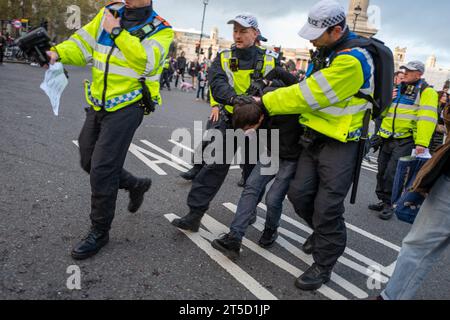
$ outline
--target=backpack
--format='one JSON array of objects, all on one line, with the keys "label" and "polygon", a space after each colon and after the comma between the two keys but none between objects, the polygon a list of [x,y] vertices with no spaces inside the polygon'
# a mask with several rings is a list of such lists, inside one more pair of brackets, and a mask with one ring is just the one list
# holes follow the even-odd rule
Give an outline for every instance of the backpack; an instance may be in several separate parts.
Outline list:
[{"label": "backpack", "polygon": [[372,57],[375,65],[374,79],[375,89],[373,97],[359,92],[356,97],[365,99],[373,104],[372,118],[375,119],[381,116],[385,110],[391,106],[393,98],[392,93],[394,88],[393,77],[395,70],[394,59],[392,51],[381,41],[375,38],[370,38],[356,37],[358,38],[351,39],[339,45],[335,52],[339,52],[343,50],[359,47],[367,50]]}]

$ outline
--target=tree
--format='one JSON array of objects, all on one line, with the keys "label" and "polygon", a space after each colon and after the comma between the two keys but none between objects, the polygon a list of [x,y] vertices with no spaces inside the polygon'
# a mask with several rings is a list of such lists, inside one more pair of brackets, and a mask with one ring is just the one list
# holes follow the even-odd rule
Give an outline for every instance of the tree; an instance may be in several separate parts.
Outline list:
[{"label": "tree", "polygon": [[48,32],[52,39],[55,38],[59,41],[63,40],[69,37],[74,31],[68,29],[65,23],[68,17],[67,8],[71,5],[77,5],[81,10],[81,21],[82,25],[86,24],[93,18],[100,8],[108,2],[104,0],[94,1],[96,0],[0,0],[0,20],[10,20],[23,18],[28,19],[31,27],[39,27],[42,21],[48,21]]}]

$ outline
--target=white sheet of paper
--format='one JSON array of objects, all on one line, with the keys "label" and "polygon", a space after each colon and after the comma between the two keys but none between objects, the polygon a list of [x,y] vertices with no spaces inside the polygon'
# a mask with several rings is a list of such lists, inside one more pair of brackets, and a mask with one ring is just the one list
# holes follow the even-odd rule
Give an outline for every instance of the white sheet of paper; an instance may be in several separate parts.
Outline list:
[{"label": "white sheet of paper", "polygon": [[54,65],[50,65],[49,69],[46,71],[44,80],[40,87],[47,95],[49,97],[55,117],[59,114],[60,99],[64,90],[68,84],[68,80],[64,72],[64,66],[60,63],[55,63]]}]

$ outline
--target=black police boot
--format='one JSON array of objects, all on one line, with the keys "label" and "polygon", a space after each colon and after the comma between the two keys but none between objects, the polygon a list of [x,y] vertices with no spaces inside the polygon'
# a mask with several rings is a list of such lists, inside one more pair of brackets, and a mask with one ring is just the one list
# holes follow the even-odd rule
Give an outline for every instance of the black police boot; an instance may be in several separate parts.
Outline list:
[{"label": "black police boot", "polygon": [[305,254],[310,255],[312,254],[314,250],[313,241],[313,235],[311,235],[305,242],[302,247],[302,250]]},{"label": "black police boot", "polygon": [[394,215],[394,210],[393,206],[389,205],[387,205],[383,211],[379,214],[379,218],[386,221],[390,220]]},{"label": "black police boot", "polygon": [[330,269],[323,268],[316,264],[313,264],[304,274],[297,279],[295,283],[296,287],[300,289],[305,291],[309,291],[318,290],[322,285],[327,283],[330,281],[332,270]]},{"label": "black police boot", "polygon": [[177,219],[173,220],[171,224],[176,227],[183,230],[195,232],[198,232],[200,227],[201,221],[203,214],[191,211],[188,215],[180,219]]},{"label": "black police boot", "polygon": [[88,235],[79,243],[74,247],[71,253],[72,258],[76,260],[84,260],[89,258],[97,254],[103,246],[104,247],[109,241],[109,233],[107,232],[99,231],[92,228]]},{"label": "black police boot", "polygon": [[275,228],[275,230],[273,230],[269,228],[265,228],[265,229],[262,236],[259,241],[259,245],[264,248],[268,249],[273,247],[278,237],[278,232]]},{"label": "black police boot", "polygon": [[186,172],[180,174],[180,178],[181,177],[185,180],[189,181],[193,181],[199,173],[203,167],[202,165],[194,165],[193,168]]},{"label": "black police boot", "polygon": [[222,238],[214,240],[211,244],[213,248],[223,253],[224,255],[233,260],[238,259],[240,255],[241,244],[241,240],[240,240],[230,233],[223,236]]},{"label": "black police boot", "polygon": [[142,179],[138,182],[137,186],[129,190],[129,195],[130,201],[128,207],[128,211],[132,213],[136,213],[140,208],[144,200],[144,196],[146,192],[148,192],[151,187],[152,183],[152,179]]},{"label": "black police boot", "polygon": [[385,208],[386,204],[383,202],[379,202],[381,203],[373,204],[372,204],[368,206],[369,210],[375,211],[378,212],[382,212]]}]

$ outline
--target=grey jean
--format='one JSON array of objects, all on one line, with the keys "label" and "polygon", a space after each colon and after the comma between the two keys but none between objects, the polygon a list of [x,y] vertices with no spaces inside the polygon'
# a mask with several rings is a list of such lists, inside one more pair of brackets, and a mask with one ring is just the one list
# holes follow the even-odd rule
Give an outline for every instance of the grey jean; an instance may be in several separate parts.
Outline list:
[{"label": "grey jean", "polygon": [[438,181],[432,190],[422,207],[410,232],[404,240],[402,249],[400,253],[394,273],[382,295],[385,300],[410,300],[414,298],[418,290],[433,266],[438,260],[450,243],[450,200],[449,196],[450,186],[450,177],[443,175]]},{"label": "grey jean", "polygon": [[281,160],[279,170],[277,175],[261,175],[261,169],[265,167],[260,163],[257,164],[247,181],[239,202],[235,217],[230,228],[231,233],[240,240],[244,237],[250,222],[255,216],[257,206],[264,195],[266,186],[274,179],[275,180],[271,188],[268,192],[266,198],[267,211],[266,228],[274,230],[278,229],[280,222],[283,206],[283,201],[285,200],[290,184],[296,173],[298,163],[295,161]]}]

